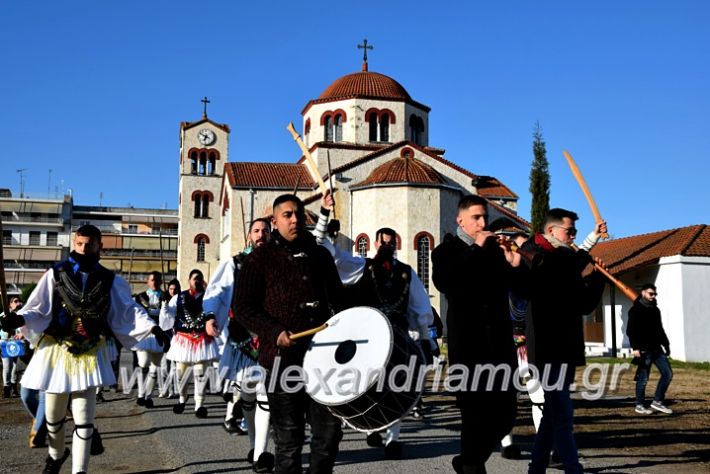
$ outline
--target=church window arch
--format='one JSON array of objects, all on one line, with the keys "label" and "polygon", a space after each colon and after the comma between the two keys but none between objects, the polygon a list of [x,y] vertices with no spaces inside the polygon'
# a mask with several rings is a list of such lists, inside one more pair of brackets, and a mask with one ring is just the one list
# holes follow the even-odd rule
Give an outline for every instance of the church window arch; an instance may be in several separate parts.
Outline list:
[{"label": "church window arch", "polygon": [[207,157],[206,152],[203,151],[199,153],[199,160],[198,175],[205,175],[206,173],[206,169]]},{"label": "church window arch", "polygon": [[304,134],[306,135],[310,133],[311,127],[311,120],[312,119],[308,118],[305,123],[304,128]]},{"label": "church window arch", "polygon": [[434,238],[430,233],[423,231],[415,235],[414,244],[415,249],[417,252],[417,274],[424,285],[425,289],[429,292],[430,260],[430,254],[431,250],[434,246]]},{"label": "church window arch", "polygon": [[343,128],[342,124],[343,120],[343,116],[340,114],[336,114],[334,117],[334,142],[338,142],[342,141],[342,134]]},{"label": "church window arch", "polygon": [[366,258],[368,253],[370,249],[370,239],[366,233],[361,233],[356,237],[355,242],[355,249],[357,254],[361,257]]},{"label": "church window arch", "polygon": [[201,217],[202,209],[202,195],[200,194],[195,194],[197,195],[193,195],[194,205],[194,216],[195,218],[199,218]]},{"label": "church window arch", "polygon": [[216,154],[214,151],[210,151],[209,156],[208,154],[207,173],[209,175],[214,175],[216,170]]},{"label": "church window arch", "polygon": [[389,142],[389,136],[390,114],[386,112],[381,114],[379,118],[379,141],[384,142]]},{"label": "church window arch", "polygon": [[192,199],[194,202],[194,218],[209,218],[209,203],[215,200],[212,192],[208,191],[203,191],[195,190],[192,195]]},{"label": "church window arch", "polygon": [[325,116],[324,117],[324,140],[327,142],[332,142],[334,138],[333,133],[334,132],[332,124],[332,117],[331,115],[327,115]]},{"label": "church window arch", "polygon": [[411,114],[409,122],[411,141],[418,145],[423,145],[424,131],[424,123],[422,118],[414,114]]},{"label": "church window arch", "polygon": [[201,262],[205,262],[206,249],[206,245],[209,244],[209,237],[204,234],[199,234],[194,237],[193,243],[196,244],[196,261]]},{"label": "church window arch", "polygon": [[196,175],[198,172],[198,153],[195,151],[191,151],[190,155],[191,163],[191,174]]},{"label": "church window arch", "polygon": [[377,131],[378,123],[378,111],[375,109],[367,112],[367,119],[369,126],[369,142],[376,142],[378,137],[378,129]]}]

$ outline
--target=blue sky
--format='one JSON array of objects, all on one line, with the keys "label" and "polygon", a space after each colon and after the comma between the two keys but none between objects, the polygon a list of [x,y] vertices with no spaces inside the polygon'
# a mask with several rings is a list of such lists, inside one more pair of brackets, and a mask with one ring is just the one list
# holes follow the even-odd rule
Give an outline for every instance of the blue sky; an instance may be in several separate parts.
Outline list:
[{"label": "blue sky", "polygon": [[179,122],[200,119],[203,95],[210,97],[209,117],[231,126],[230,160],[294,162],[300,152],[284,128],[291,120],[300,128],[300,110],[338,77],[361,69],[361,53],[355,47],[365,36],[375,48],[369,55],[371,69],[399,80],[414,99],[430,106],[430,145],[447,149],[445,157],[478,174],[496,176],[519,195],[520,214],[527,218],[530,210],[529,179],[533,127],[539,120],[546,143],[552,178],[551,205],[578,210],[581,230],[593,226],[589,209],[561,154],[569,149],[581,168],[613,235],[619,237],[710,221],[707,206],[710,201],[710,79],[710,3],[702,1],[645,1],[369,2],[123,1],[3,2],[0,8],[0,41],[2,52],[0,139],[4,149],[0,161],[0,185],[19,193],[18,168],[25,168],[25,191],[32,196],[71,187],[77,204],[98,204],[102,192],[104,205],[176,208],[177,198]]}]

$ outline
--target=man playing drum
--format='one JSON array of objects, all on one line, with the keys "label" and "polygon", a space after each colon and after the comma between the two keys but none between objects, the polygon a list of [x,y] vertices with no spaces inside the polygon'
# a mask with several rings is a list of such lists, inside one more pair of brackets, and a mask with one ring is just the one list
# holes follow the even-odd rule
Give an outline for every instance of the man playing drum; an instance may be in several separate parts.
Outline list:
[{"label": "man playing drum", "polygon": [[456,392],[457,403],[461,413],[461,454],[453,459],[454,469],[460,473],[485,473],[485,463],[503,436],[509,432],[515,420],[516,408],[516,393],[512,382],[495,377],[489,391],[487,385],[489,381],[485,374],[476,382],[476,370],[488,364],[509,369],[511,375],[517,365],[512,335],[512,324],[509,316],[508,299],[509,292],[524,275],[519,255],[496,243],[494,234],[486,230],[488,214],[486,200],[480,196],[468,195],[459,200],[456,237],[439,245],[432,254],[434,284],[448,299],[447,320],[450,364],[463,366],[469,374],[465,389]]},{"label": "man playing drum", "polygon": [[305,227],[305,211],[302,201],[294,195],[285,194],[278,197],[273,203],[272,240],[254,250],[242,266],[235,290],[235,313],[237,320],[260,338],[259,364],[267,371],[267,394],[275,442],[275,472],[280,473],[302,473],[301,454],[305,436],[305,421],[310,424],[312,437],[309,472],[313,474],[332,472],[342,435],[341,422],[324,407],[311,399],[303,387],[294,392],[293,369],[301,369],[311,338],[292,340],[289,335],[322,325],[336,312],[342,309],[343,295],[342,286],[334,262],[327,250],[319,246]]},{"label": "man playing drum", "polygon": [[[346,286],[350,305],[375,307],[386,315],[392,325],[405,331],[415,340],[419,341],[429,364],[431,360],[431,352],[434,348],[428,328],[434,320],[428,295],[423,284],[413,269],[395,258],[396,242],[396,232],[389,228],[381,228],[376,233],[375,247],[378,253],[373,259],[354,256],[333,245],[326,236],[326,230],[329,213],[334,203],[331,194],[327,191],[321,202],[321,211],[315,233],[318,242],[329,250],[335,261],[341,279]],[[385,458],[390,459],[400,459],[402,455],[402,446],[399,440],[401,421],[387,428],[384,444]],[[383,444],[381,435],[376,431],[368,435],[367,441],[370,446],[377,447]]]}]

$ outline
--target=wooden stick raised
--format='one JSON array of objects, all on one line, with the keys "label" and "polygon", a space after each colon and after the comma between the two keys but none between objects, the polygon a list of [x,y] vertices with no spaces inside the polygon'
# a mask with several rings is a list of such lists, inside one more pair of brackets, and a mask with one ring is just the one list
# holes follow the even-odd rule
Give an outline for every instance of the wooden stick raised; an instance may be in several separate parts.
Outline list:
[{"label": "wooden stick raised", "polygon": [[[563,153],[573,174],[584,194],[593,214],[596,223],[603,221],[598,208],[593,198],[590,190],[579,168],[569,153],[563,150]],[[600,235],[603,239],[607,239],[609,236],[606,232]]]},{"label": "wooden stick raised", "polygon": [[318,183],[320,192],[324,195],[328,188],[325,184],[319,172],[316,164],[308,149],[296,131],[294,127],[293,123],[288,123],[287,129],[291,134],[293,138],[297,143],[301,149],[306,159],[306,162],[313,177]]},{"label": "wooden stick raised", "polygon": [[327,328],[329,324],[325,323],[322,325],[308,330],[293,334],[289,335],[289,340],[294,340],[314,334],[323,330]]},{"label": "wooden stick raised", "polygon": [[[637,292],[623,283],[622,281],[615,277],[607,270],[602,266],[595,262],[594,261],[593,265],[595,269],[601,273],[612,283],[633,303],[639,296]],[[570,246],[576,251],[580,250],[574,243]]]}]

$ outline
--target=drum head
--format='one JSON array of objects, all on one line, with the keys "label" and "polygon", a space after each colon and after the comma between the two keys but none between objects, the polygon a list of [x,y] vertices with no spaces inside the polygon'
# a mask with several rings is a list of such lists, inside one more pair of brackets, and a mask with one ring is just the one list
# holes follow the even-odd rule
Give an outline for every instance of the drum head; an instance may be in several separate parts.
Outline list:
[{"label": "drum head", "polygon": [[308,377],[306,390],[315,401],[324,405],[338,405],[349,402],[364,393],[381,377],[386,377],[385,368],[392,352],[393,330],[385,315],[375,308],[367,307],[355,307],[342,311],[328,320],[328,327],[314,336],[304,359],[303,368]]}]

